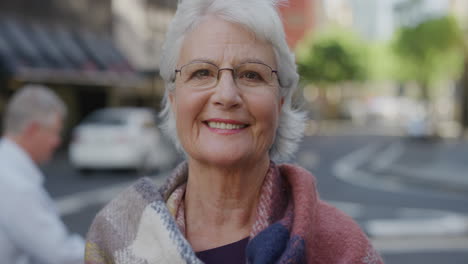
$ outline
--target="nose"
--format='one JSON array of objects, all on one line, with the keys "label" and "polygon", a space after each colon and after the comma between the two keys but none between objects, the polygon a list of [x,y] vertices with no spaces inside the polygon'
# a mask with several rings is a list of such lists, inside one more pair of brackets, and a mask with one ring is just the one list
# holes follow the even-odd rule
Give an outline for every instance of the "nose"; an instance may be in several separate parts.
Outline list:
[{"label": "nose", "polygon": [[242,98],[239,89],[234,80],[233,73],[232,69],[228,69],[224,68],[219,70],[218,75],[219,80],[214,93],[212,96],[212,100],[215,105],[224,109],[231,109],[240,107],[242,104]]}]

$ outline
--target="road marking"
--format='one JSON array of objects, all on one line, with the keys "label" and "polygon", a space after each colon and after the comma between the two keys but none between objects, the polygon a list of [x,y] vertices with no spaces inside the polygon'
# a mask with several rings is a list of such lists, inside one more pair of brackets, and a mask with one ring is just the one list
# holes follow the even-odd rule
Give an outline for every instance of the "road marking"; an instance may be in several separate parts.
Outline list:
[{"label": "road marking", "polygon": [[388,239],[380,239],[382,238],[371,239],[371,241],[376,250],[381,253],[390,254],[394,253],[397,254],[415,252],[426,252],[457,251],[468,251],[468,237],[464,236],[455,236],[449,237],[445,236],[441,237],[433,236],[435,237],[408,237]]},{"label": "road marking", "polygon": [[[412,175],[412,178],[417,180],[422,181],[429,183],[433,185],[442,185],[455,190],[463,191],[468,189],[467,173],[462,169],[455,170],[453,165],[449,164],[438,166],[445,166],[441,169],[440,167],[432,168],[425,167],[421,168],[412,168],[407,166],[401,165],[393,166],[392,171],[396,173],[400,173],[405,175]],[[451,175],[446,175],[447,171],[450,171]],[[445,180],[448,177],[450,177],[450,181]]]},{"label": "road marking", "polygon": [[[388,192],[426,192],[424,189],[412,188],[404,184],[400,177],[395,177],[390,174],[375,174],[358,168],[367,162],[377,170],[382,169],[386,166],[390,166],[391,162],[399,158],[398,154],[403,153],[405,147],[403,145],[399,146],[395,143],[383,151],[384,155],[382,158],[378,150],[381,149],[384,143],[371,143],[344,156],[332,165],[332,172],[337,178],[349,184],[366,188],[381,190]],[[436,179],[447,186],[447,184],[443,177],[440,177],[441,173],[436,174],[427,170],[423,172],[417,172],[417,170],[406,167],[402,170],[400,165],[392,165],[391,172],[411,173],[413,180],[418,179],[422,180],[430,178]],[[461,194],[433,191],[431,192],[448,197],[459,198]],[[468,186],[460,181],[460,183],[452,183],[451,188],[455,190]],[[376,159],[380,161],[372,162]]]},{"label": "road marking", "polygon": [[359,170],[358,167],[369,161],[373,160],[377,155],[378,149],[382,147],[384,143],[372,143],[374,144],[369,144],[346,155],[334,163],[332,167],[332,170],[335,176],[340,179],[349,184],[355,185],[372,189],[378,189],[391,192],[397,192],[409,189],[399,182],[392,179],[378,179],[373,175],[362,170]]},{"label": "road marking", "polygon": [[[134,180],[126,182],[111,185],[107,187],[94,190],[75,193],[74,194],[59,198],[55,200],[56,206],[58,211],[60,215],[64,216],[69,215],[76,213],[89,206],[98,205],[103,205],[107,203],[114,198],[121,192],[126,188],[135,182]],[[161,185],[164,181],[168,174],[159,175],[150,177],[157,185]]]},{"label": "road marking", "polygon": [[[468,217],[450,212],[445,212],[437,210],[431,210],[411,208],[398,208],[396,212],[397,216],[411,215],[419,217],[406,218],[371,220],[363,224],[365,229],[369,235],[378,239],[382,239],[408,237],[412,239],[415,237],[425,237],[462,235],[463,234],[468,237]],[[333,172],[336,177],[350,184],[372,189],[379,189],[391,192],[412,191],[399,182],[388,179],[379,178],[358,168],[365,163],[376,158],[378,159],[373,163],[375,169],[382,169],[389,165],[400,156],[405,147],[396,144],[391,146],[384,151],[383,157],[379,157],[378,151],[382,144],[370,144],[348,154],[333,164]],[[355,205],[341,204],[341,208],[337,206],[354,218],[359,218],[365,211],[365,207],[352,207]],[[436,244],[427,245],[427,247],[438,247],[437,241]],[[397,248],[392,244],[394,249]]]},{"label": "road marking", "polygon": [[338,161],[333,165],[333,170],[338,174],[343,177],[352,177],[350,172],[356,171],[357,167],[362,164],[370,160],[370,159],[382,144],[373,143],[375,144],[369,144],[348,154]]},{"label": "road marking", "polygon": [[394,164],[397,159],[402,156],[405,150],[405,149],[404,145],[400,142],[393,142],[390,146],[383,151],[375,158],[371,164],[371,168],[375,171],[381,171],[388,168],[393,164]]},{"label": "road marking", "polygon": [[371,236],[383,238],[384,237],[407,237],[440,236],[468,235],[468,219],[462,216],[453,214],[448,214],[440,218],[417,219],[380,219],[367,221],[365,225],[365,229]]}]

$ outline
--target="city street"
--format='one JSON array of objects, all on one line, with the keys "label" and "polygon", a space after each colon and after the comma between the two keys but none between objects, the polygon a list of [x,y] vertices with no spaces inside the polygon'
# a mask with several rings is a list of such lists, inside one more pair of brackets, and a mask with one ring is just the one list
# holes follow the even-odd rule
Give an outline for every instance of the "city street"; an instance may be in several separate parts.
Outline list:
[{"label": "city street", "polygon": [[[76,0],[0,1],[0,126],[4,137],[14,141],[44,172],[44,187],[50,194],[62,219],[69,231],[85,237],[97,213],[121,192],[143,177],[147,177],[157,185],[163,184],[182,158],[160,128],[198,149],[194,156],[212,164],[230,164],[241,155],[246,167],[258,159],[250,153],[264,149],[276,123],[287,129],[275,131],[284,138],[271,146],[279,156],[289,155],[290,141],[296,140],[303,122],[305,135],[292,162],[314,174],[320,198],[346,213],[356,221],[387,264],[468,264],[468,0],[314,0],[256,1]],[[4,174],[23,173],[26,180],[3,177],[4,209],[1,233],[32,234],[44,245],[39,229],[50,238],[56,237],[53,225],[22,224],[22,211],[33,212],[10,197],[28,198],[50,207],[50,199],[39,199],[43,191],[30,191],[27,196],[7,193],[38,181],[37,170],[33,170],[6,139],[0,152]],[[202,228],[188,229],[188,235],[210,231],[206,239],[190,240],[194,249],[201,250],[248,232],[243,224],[250,215],[241,210],[232,210],[233,218],[196,204],[188,216],[203,224]],[[74,246],[52,252],[21,244],[21,236],[7,241],[0,235],[0,263],[51,262],[41,258],[68,257]],[[128,259],[160,257],[159,252],[171,252],[162,243],[157,251],[147,250],[136,243],[129,254],[126,250],[116,258]],[[323,254],[314,248],[317,257],[336,257],[327,243],[317,238],[331,229],[309,222],[311,231],[316,225],[319,236],[311,236],[325,249]],[[235,231],[222,236],[205,221],[212,213],[232,222],[232,227],[223,222],[222,230]],[[214,166],[190,171],[207,177],[199,181],[202,190],[219,185],[210,174]],[[25,101],[14,99],[30,86],[52,92],[54,100],[31,93]],[[229,188],[247,198],[257,188],[244,188],[245,178],[227,177],[229,183],[242,183],[241,188]],[[259,247],[246,253],[270,257],[280,255]],[[281,257],[297,257],[298,239]],[[214,201],[230,205],[232,199],[227,195]],[[293,218],[308,210],[296,204]],[[57,151],[48,164],[42,164],[57,147]],[[361,262],[374,262],[373,254],[369,254]],[[114,221],[102,221],[117,230]],[[82,248],[77,248],[75,257],[81,258]],[[128,231],[138,237],[146,232]],[[174,250],[187,252],[180,244]],[[96,246],[96,255],[100,255],[101,244]],[[270,210],[275,216],[280,207]],[[233,174],[226,166],[222,171]],[[300,118],[303,109],[306,121]]]},{"label": "city street", "polygon": [[[463,159],[468,159],[468,148],[455,142],[437,141],[415,141],[371,130],[339,128],[334,131],[311,136],[305,138],[298,153],[296,162],[308,169],[316,176],[321,197],[351,215],[362,226],[388,264],[423,263],[428,264],[443,263],[458,264],[465,263],[468,258],[468,179],[468,175],[462,171]],[[45,185],[56,201],[65,222],[72,231],[85,235],[94,215],[104,204],[121,190],[137,179],[137,173],[132,171],[120,172],[114,171],[92,172],[86,175],[82,175],[70,168],[64,152],[60,152],[56,159],[44,168],[48,177]],[[158,184],[163,181],[168,172],[161,172],[152,177]]]}]

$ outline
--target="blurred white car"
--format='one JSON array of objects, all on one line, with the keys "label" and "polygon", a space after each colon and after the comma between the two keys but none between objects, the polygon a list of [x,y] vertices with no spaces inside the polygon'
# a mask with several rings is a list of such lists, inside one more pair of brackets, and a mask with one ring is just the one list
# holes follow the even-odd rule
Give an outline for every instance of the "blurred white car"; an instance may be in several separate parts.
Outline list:
[{"label": "blurred white car", "polygon": [[419,139],[436,139],[438,135],[437,134],[437,130],[435,122],[429,117],[425,115],[423,116],[417,117],[413,117],[408,119],[405,127],[407,136],[410,138]]},{"label": "blurred white car", "polygon": [[172,165],[176,159],[176,152],[166,140],[164,140],[156,125],[154,112],[148,108],[126,107],[119,107],[115,108],[103,108],[92,113],[81,122],[73,131],[72,140],[69,146],[69,159],[73,166],[80,170],[99,169],[125,169],[130,168],[140,170],[165,169]]}]

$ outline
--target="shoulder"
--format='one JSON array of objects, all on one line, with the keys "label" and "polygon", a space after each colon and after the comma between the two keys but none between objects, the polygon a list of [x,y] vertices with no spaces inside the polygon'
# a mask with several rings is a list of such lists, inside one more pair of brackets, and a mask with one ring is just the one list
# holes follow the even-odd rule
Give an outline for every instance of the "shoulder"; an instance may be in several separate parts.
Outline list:
[{"label": "shoulder", "polygon": [[281,175],[286,178],[290,185],[295,186],[301,188],[310,188],[310,191],[316,191],[316,178],[306,169],[298,165],[284,163],[286,164],[281,164],[277,166],[278,169]]},{"label": "shoulder", "polygon": [[312,247],[315,248],[319,259],[324,259],[323,263],[334,263],[340,260],[346,260],[352,263],[367,263],[374,264],[383,263],[380,257],[371,244],[368,238],[361,228],[352,218],[333,206],[323,201],[319,201],[316,214],[316,239],[314,239]]},{"label": "shoulder", "polygon": [[328,241],[330,240],[332,241],[336,239],[341,241],[343,238],[352,240],[356,238],[357,239],[361,239],[366,237],[359,226],[352,218],[333,206],[328,203],[323,201],[319,201],[317,208],[317,224],[320,228],[318,229],[321,236]]},{"label": "shoulder", "polygon": [[142,178],[135,183],[124,190],[115,198],[111,201],[102,209],[99,212],[94,219],[88,234],[88,239],[95,240],[93,239],[100,240],[100,236],[117,236],[113,238],[117,238],[123,235],[133,227],[137,225],[141,215],[145,208],[153,202],[161,198],[156,185],[148,178]]},{"label": "shoulder", "polygon": [[[302,197],[301,193],[309,193],[305,195],[310,199],[307,204],[313,205],[308,207],[312,216],[313,225],[312,238],[310,241],[310,251],[313,255],[313,258],[318,260],[317,263],[353,263],[378,264],[383,263],[379,255],[374,249],[367,236],[356,222],[352,218],[330,204],[320,199],[316,187],[316,179],[309,171],[297,165],[287,164],[281,164],[278,167],[282,175],[286,176],[290,185],[297,196]],[[308,208],[303,206],[300,208]]]},{"label": "shoulder", "polygon": [[101,216],[108,218],[113,216],[118,217],[120,212],[124,209],[134,211],[139,211],[140,207],[144,207],[154,201],[160,199],[160,195],[157,187],[150,178],[141,178],[133,184],[128,187],[121,192],[112,200],[98,213],[96,217]]},{"label": "shoulder", "polygon": [[85,263],[144,263],[166,263],[162,260],[174,259],[178,264],[181,256],[174,248],[183,248],[187,254],[189,246],[182,236],[167,207],[159,189],[150,179],[144,178],[126,189],[100,211],[95,218],[87,235],[85,255]]},{"label": "shoulder", "polygon": [[8,193],[12,195],[26,195],[42,190],[42,187],[33,181],[27,180],[29,175],[25,175],[25,171],[22,169],[20,164],[16,164],[4,159],[2,162],[2,157],[0,157],[0,187],[1,193],[6,195]]}]

